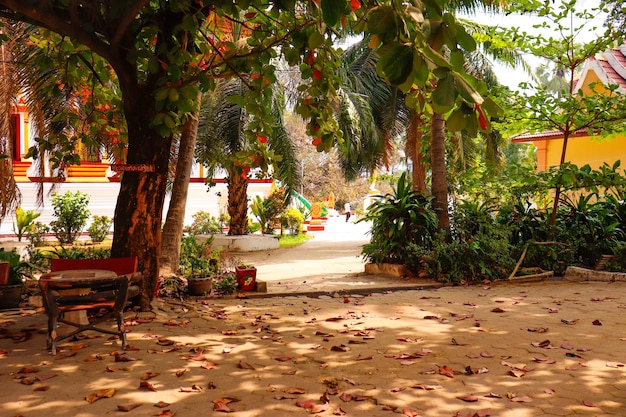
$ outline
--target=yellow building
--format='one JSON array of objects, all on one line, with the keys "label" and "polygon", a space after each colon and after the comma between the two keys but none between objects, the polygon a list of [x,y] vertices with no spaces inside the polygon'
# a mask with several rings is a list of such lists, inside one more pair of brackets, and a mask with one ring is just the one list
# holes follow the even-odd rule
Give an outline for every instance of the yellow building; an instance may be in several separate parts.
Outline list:
[{"label": "yellow building", "polygon": [[[617,135],[608,139],[595,136],[589,136],[586,131],[579,131],[571,135],[568,141],[566,157],[566,162],[570,162],[580,167],[587,164],[594,170],[605,163],[612,165],[616,160],[621,160],[624,168],[626,164],[626,135]],[[592,94],[590,84],[598,83],[595,88],[601,94],[604,90],[601,85],[617,84],[619,93],[626,94],[626,44],[618,48],[610,49],[585,62],[581,75],[575,86],[575,92],[581,90],[585,95]],[[532,134],[526,133],[512,137],[512,143],[531,143],[535,145],[536,149],[538,171],[546,171],[552,166],[556,166],[560,164],[563,141],[563,133],[556,131],[546,131]]]}]

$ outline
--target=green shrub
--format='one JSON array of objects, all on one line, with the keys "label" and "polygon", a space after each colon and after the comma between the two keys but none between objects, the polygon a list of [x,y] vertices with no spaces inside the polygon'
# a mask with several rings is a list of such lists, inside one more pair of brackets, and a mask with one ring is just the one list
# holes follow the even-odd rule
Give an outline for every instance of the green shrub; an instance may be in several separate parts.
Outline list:
[{"label": "green shrub", "polygon": [[248,234],[252,234],[257,232],[262,229],[260,223],[252,221],[253,220],[249,218],[248,221],[248,225],[247,230]]},{"label": "green shrub", "polygon": [[15,211],[15,220],[13,224],[13,228],[19,242],[21,242],[24,235],[28,235],[28,233],[32,230],[35,219],[39,217],[42,213],[38,213],[33,210],[28,210],[24,211],[22,207],[18,207]]},{"label": "green shrub", "polygon": [[188,232],[193,235],[218,234],[222,232],[222,222],[214,216],[213,216],[208,212],[204,211],[200,211],[192,214],[193,220],[194,218],[192,225],[188,228]]},{"label": "green shrub", "polygon": [[369,206],[367,215],[358,221],[372,221],[370,243],[364,245],[362,251],[363,257],[370,262],[379,263],[390,263],[405,264],[407,259],[406,250],[410,244],[431,248],[432,238],[437,229],[438,222],[436,214],[431,207],[432,197],[422,195],[420,192],[412,190],[411,184],[403,173],[392,192],[378,198]]},{"label": "green shrub", "polygon": [[213,241],[212,237],[201,242],[196,235],[184,235],[181,241],[180,261],[179,265],[181,270],[184,275],[190,278],[197,277],[202,277],[214,275],[220,269],[220,263],[219,250],[211,250],[210,247]]},{"label": "green shrub", "polygon": [[253,200],[251,206],[251,211],[260,223],[262,232],[266,234],[273,234],[276,225],[276,221],[285,208],[286,203],[285,190],[283,189],[276,189],[268,198],[263,198],[257,195]]},{"label": "green shrub", "polygon": [[[440,233],[434,243],[432,251],[426,251],[422,248],[416,248],[413,244],[408,251],[420,262],[420,266],[427,270],[429,275],[442,282],[457,283],[477,283],[487,280],[502,279],[508,277],[515,264],[515,260],[511,255],[511,247],[505,234],[481,233],[477,234],[469,241],[454,240],[448,243],[444,238],[444,234]],[[414,265],[416,261],[412,261],[413,270],[415,271]]]},{"label": "green shrub", "polygon": [[90,237],[93,243],[99,243],[105,240],[109,233],[113,220],[105,216],[94,216],[91,224],[87,230]]},{"label": "green shrub", "polygon": [[50,234],[50,226],[47,225],[40,222],[35,222],[27,233],[27,237],[31,243],[32,246],[36,247],[40,247],[46,245],[46,237],[49,232]]},{"label": "green shrub", "polygon": [[302,232],[304,221],[303,215],[297,208],[293,207],[289,207],[281,214],[280,219],[281,229],[287,229],[292,235],[296,235]]},{"label": "green shrub", "polygon": [[24,283],[24,279],[32,276],[32,266],[29,262],[22,261],[20,256],[15,249],[11,251],[6,251],[2,248],[0,248],[0,262],[9,262],[9,272],[8,285],[16,285]]},{"label": "green shrub", "polygon": [[54,210],[54,215],[57,220],[51,222],[51,227],[55,236],[61,244],[71,244],[76,241],[82,232],[90,216],[90,212],[87,208],[89,203],[89,196],[77,190],[75,193],[69,192],[62,194],[54,193],[51,200]]},{"label": "green shrub", "polygon": [[222,294],[232,294],[237,288],[237,283],[235,274],[230,273],[228,274],[223,274],[219,275],[214,278],[213,289],[217,291]]},{"label": "green shrub", "polygon": [[49,251],[42,251],[43,256],[49,257],[54,257],[66,259],[103,259],[111,257],[111,250],[107,249],[88,247],[76,247],[62,247]]}]

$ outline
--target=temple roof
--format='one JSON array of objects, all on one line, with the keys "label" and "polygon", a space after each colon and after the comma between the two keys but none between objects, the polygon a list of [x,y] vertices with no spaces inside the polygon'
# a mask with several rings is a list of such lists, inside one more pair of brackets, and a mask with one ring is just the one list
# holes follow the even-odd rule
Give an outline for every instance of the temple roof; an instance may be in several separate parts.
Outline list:
[{"label": "temple roof", "polygon": [[617,84],[621,93],[626,93],[626,44],[619,47],[610,49],[598,54],[594,57],[587,60],[583,67],[582,75],[578,81],[575,90],[581,88],[586,78],[587,72],[594,71],[603,83],[607,85],[612,84]]}]

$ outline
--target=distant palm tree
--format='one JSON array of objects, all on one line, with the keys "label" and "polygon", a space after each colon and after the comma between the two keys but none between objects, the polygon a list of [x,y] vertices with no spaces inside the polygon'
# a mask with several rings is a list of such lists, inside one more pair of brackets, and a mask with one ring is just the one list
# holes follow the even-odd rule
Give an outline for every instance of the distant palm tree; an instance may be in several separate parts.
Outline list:
[{"label": "distant palm tree", "polygon": [[227,172],[228,200],[228,213],[230,217],[229,235],[243,235],[248,233],[248,210],[247,189],[249,181],[250,167],[260,166],[272,170],[271,174],[287,188],[287,196],[298,184],[300,179],[294,146],[284,126],[282,118],[285,106],[280,86],[275,86],[272,108],[272,131],[267,133],[267,137],[249,138],[245,133],[250,120],[249,114],[244,109],[230,101],[228,97],[239,96],[245,93],[246,85],[240,78],[218,80],[213,91],[206,93],[201,103],[196,153],[197,160],[207,166],[207,180],[211,181],[220,167]]}]

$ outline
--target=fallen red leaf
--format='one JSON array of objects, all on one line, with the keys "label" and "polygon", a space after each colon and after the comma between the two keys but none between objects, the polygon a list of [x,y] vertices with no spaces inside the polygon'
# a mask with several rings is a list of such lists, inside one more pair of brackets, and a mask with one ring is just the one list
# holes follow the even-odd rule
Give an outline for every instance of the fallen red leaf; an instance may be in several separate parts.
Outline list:
[{"label": "fallen red leaf", "polygon": [[339,397],[342,401],[346,402],[350,402],[352,399],[353,398],[351,394],[344,392]]},{"label": "fallen red leaf", "polygon": [[595,403],[584,400],[583,401],[583,405],[585,405],[587,407],[597,407],[597,404]]},{"label": "fallen red leaf", "polygon": [[90,394],[85,397],[85,400],[90,404],[102,398],[110,398],[114,396],[116,392],[116,389],[112,388],[108,388],[106,389],[102,389],[94,393]]},{"label": "fallen red leaf", "polygon": [[117,405],[117,407],[119,411],[128,412],[142,405],[143,404],[137,403],[133,403],[129,404]]},{"label": "fallen red leaf", "polygon": [[454,371],[446,365],[445,365],[441,367],[439,367],[439,374],[451,378],[455,378]]},{"label": "fallen red leaf", "polygon": [[419,414],[416,410],[409,408],[405,408],[402,410],[402,414],[405,416],[412,417],[418,417],[419,415]]},{"label": "fallen red leaf", "polygon": [[216,400],[212,403],[214,404],[213,409],[214,411],[221,412],[231,413],[233,410],[229,408],[225,402],[218,400]]},{"label": "fallen red leaf", "polygon": [[145,389],[156,392],[158,390],[154,387],[155,386],[147,381],[141,381],[139,385],[140,390],[141,389]]},{"label": "fallen red leaf", "polygon": [[294,404],[296,404],[296,406],[307,409],[312,409],[315,405],[315,403],[311,400],[307,400],[303,401],[298,401]]},{"label": "fallen red leaf", "polygon": [[465,402],[477,402],[479,399],[479,397],[472,395],[468,395],[470,396],[457,396],[456,398]]},{"label": "fallen red leaf", "polygon": [[320,413],[324,412],[328,410],[330,405],[329,403],[326,403],[322,404],[317,404],[312,407],[311,406],[310,413],[314,414],[316,413]]},{"label": "fallen red leaf", "polygon": [[333,351],[342,352],[346,352],[352,349],[348,346],[342,345],[339,346],[335,345],[333,346],[332,346],[330,350]]},{"label": "fallen red leaf", "polygon": [[147,381],[148,380],[160,375],[160,373],[156,372],[146,372],[141,376],[141,380]]}]

